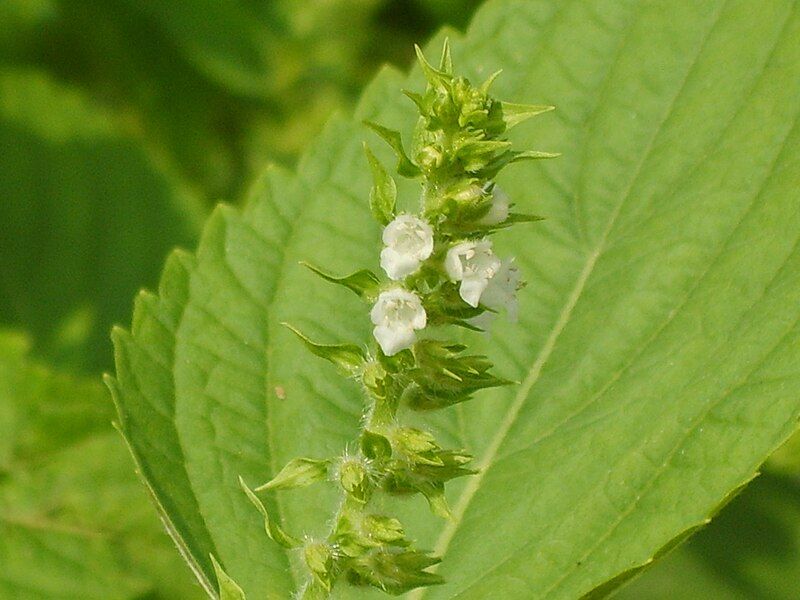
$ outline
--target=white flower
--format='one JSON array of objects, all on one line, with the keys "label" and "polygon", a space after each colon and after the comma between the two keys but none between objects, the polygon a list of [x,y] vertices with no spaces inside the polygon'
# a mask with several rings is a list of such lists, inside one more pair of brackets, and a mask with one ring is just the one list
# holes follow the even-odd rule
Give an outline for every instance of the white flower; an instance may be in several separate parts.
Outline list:
[{"label": "white flower", "polygon": [[385,247],[381,253],[381,266],[392,280],[400,280],[418,269],[422,261],[426,260],[432,254],[434,244],[433,231],[430,225],[426,222],[413,215],[399,215],[385,227],[382,238]]},{"label": "white flower", "polygon": [[380,293],[377,300],[370,313],[371,320],[374,325],[373,334],[386,356],[392,356],[412,345],[416,339],[415,330],[423,329],[427,322],[427,316],[420,299],[415,293],[401,288],[396,288]]},{"label": "white flower", "polygon": [[482,304],[491,310],[498,311],[505,308],[509,320],[516,323],[518,316],[518,304],[516,295],[521,286],[519,271],[511,258],[503,260],[499,270],[491,279],[481,298]]},{"label": "white flower", "polygon": [[509,218],[510,203],[510,199],[507,194],[500,189],[496,184],[492,191],[492,204],[489,210],[477,223],[481,225],[496,225],[504,222]]},{"label": "white flower", "polygon": [[501,261],[493,254],[491,241],[486,240],[479,241],[468,241],[460,243],[450,248],[445,259],[445,268],[451,280],[461,282],[459,292],[462,299],[471,306],[477,307],[481,301],[481,297],[487,288],[491,279],[497,274],[501,266]]}]

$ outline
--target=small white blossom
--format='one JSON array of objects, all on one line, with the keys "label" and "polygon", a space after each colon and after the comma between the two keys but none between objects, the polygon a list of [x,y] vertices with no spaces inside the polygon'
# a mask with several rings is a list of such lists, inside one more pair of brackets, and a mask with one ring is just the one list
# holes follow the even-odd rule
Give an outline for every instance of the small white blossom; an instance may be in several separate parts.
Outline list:
[{"label": "small white blossom", "polygon": [[432,255],[434,245],[433,230],[428,223],[413,215],[399,215],[385,227],[382,237],[385,247],[381,253],[381,266],[390,278],[394,280],[400,280],[417,270],[422,262]]},{"label": "small white blossom", "polygon": [[506,193],[499,188],[496,184],[492,191],[492,204],[489,210],[477,223],[481,225],[496,225],[504,222],[509,218],[510,203],[510,199]]},{"label": "small white blossom", "polygon": [[401,288],[395,288],[381,293],[372,309],[370,314],[371,320],[374,325],[373,334],[386,356],[393,356],[402,350],[410,347],[416,340],[415,330],[423,329],[427,322],[427,316],[420,299],[415,293]]},{"label": "small white blossom", "polygon": [[490,281],[481,299],[482,304],[492,310],[498,311],[504,309],[510,321],[516,322],[518,317],[518,308],[517,293],[521,286],[519,271],[514,263],[514,259],[507,259],[502,261],[500,269]]},{"label": "small white blossom", "polygon": [[445,259],[445,268],[451,280],[461,282],[459,293],[462,299],[471,306],[477,307],[492,278],[497,274],[501,267],[501,260],[494,255],[491,242],[487,240],[469,241],[460,243],[450,248]]}]

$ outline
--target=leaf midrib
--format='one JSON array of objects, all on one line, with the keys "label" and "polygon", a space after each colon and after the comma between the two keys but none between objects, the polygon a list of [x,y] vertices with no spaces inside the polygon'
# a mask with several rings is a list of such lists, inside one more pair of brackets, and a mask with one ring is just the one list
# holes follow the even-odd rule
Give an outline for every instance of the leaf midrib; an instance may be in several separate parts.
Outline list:
[{"label": "leaf midrib", "polygon": [[[609,538],[626,517],[633,511],[643,495],[641,492],[647,491],[663,473],[669,463],[684,443],[699,426],[705,417],[709,414],[734,392],[744,386],[755,371],[760,368],[800,322],[800,317],[786,327],[785,334],[764,354],[764,358],[755,362],[752,368],[737,384],[732,386],[696,418],[667,456],[660,467],[656,469],[641,489],[640,493],[620,516],[589,550],[567,569],[564,575],[542,593],[545,595],[557,588],[579,565],[584,563],[605,540]],[[757,205],[760,193],[756,195],[740,220],[723,242],[719,251],[689,292],[685,296],[680,305],[649,340],[643,350],[651,344],[675,317],[705,279],[724,252],[746,218]],[[605,385],[601,393],[595,395],[590,402],[583,405],[576,411],[531,443],[531,447],[546,439],[603,395],[610,385]],[[769,169],[760,190],[761,192],[774,173],[774,167],[779,161],[787,147],[787,142],[800,120],[796,119]],[[750,307],[754,306],[762,299],[785,265],[785,260],[776,270],[774,275],[764,287],[761,294]],[[799,236],[788,253],[789,257],[800,248],[800,238]],[[629,363],[615,375],[615,380],[633,363]],[[504,560],[489,571],[495,571],[508,561]],[[755,463],[751,466],[755,470],[759,464]],[[593,494],[587,494],[586,498],[592,498]]]},{"label": "leaf midrib", "polygon": [[[676,104],[695,68],[705,46],[718,23],[728,3],[726,0],[720,7],[705,35],[701,39],[696,53],[686,72],[661,121],[654,131],[643,153],[632,178],[610,218],[594,250],[590,253],[554,326],[528,372],[505,417],[477,466],[479,472],[469,480],[453,510],[453,518],[443,530],[433,549],[437,556],[444,557],[463,520],[467,510],[487,473],[491,468],[506,437],[516,421],[532,388],[538,380],[544,366],[549,359],[561,334],[566,326],[602,253],[617,220],[628,200],[633,187],[638,183],[643,168],[650,158],[654,144],[666,123],[672,115]],[[605,90],[630,34],[629,30],[601,85]],[[421,588],[408,597],[414,600],[419,600],[425,596],[427,589]],[[600,104],[600,99],[590,114],[595,115]],[[630,30],[641,17],[641,13],[631,23]],[[551,431],[558,429],[564,423],[560,422]],[[569,421],[575,415],[571,414],[564,422]]]}]

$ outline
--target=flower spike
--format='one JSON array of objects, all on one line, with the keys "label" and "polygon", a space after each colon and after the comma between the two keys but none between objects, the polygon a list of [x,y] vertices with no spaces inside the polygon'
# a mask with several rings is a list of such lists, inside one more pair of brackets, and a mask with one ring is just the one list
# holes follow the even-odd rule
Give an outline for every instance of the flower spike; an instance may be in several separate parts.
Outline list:
[{"label": "flower spike", "polygon": [[[303,264],[326,281],[346,287],[367,303],[373,333],[368,347],[351,344],[319,345],[288,325],[310,352],[331,362],[361,385],[366,404],[356,441],[338,457],[329,459],[295,458],[254,492],[242,482],[245,494],[263,516],[267,534],[284,548],[298,548],[307,569],[307,578],[295,596],[304,600],[327,600],[336,585],[370,586],[397,596],[416,588],[442,584],[444,579],[433,571],[441,558],[416,548],[398,518],[374,512],[376,496],[421,494],[436,517],[453,519],[446,497],[446,482],[475,474],[468,450],[444,448],[431,430],[403,422],[408,410],[424,414],[468,401],[485,389],[518,384],[495,374],[489,357],[467,353],[467,345],[445,339],[452,325],[480,332],[501,312],[514,322],[518,311],[517,293],[524,285],[514,258],[497,256],[489,236],[517,224],[538,221],[540,217],[513,212],[512,198],[495,183],[495,177],[505,167],[518,161],[556,157],[550,152],[513,150],[503,133],[529,119],[552,110],[552,106],[505,103],[488,94],[499,71],[478,87],[454,73],[451,47],[446,39],[438,68],[430,64],[419,47],[414,47],[428,87],[421,93],[405,91],[420,113],[408,154],[398,131],[365,121],[395,152],[399,176],[421,179],[421,203],[417,213],[398,211],[398,185],[365,143],[364,149],[373,176],[368,207],[382,230],[379,269],[362,268],[346,276],[333,276],[307,263]],[[293,538],[272,520],[256,492],[275,493],[324,481],[338,488],[340,499],[327,536]]]}]

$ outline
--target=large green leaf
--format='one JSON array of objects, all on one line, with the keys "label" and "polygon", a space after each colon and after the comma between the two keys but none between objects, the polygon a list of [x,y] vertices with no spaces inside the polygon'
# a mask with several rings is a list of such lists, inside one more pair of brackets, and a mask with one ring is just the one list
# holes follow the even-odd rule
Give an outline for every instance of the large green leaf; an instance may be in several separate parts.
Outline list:
[{"label": "large green leaf", "polygon": [[200,598],[200,590],[193,582],[157,520],[132,469],[123,444],[110,425],[113,410],[100,383],[52,372],[26,358],[29,344],[24,337],[0,331],[0,598],[6,600],[60,599],[91,600],[150,598]]},{"label": "large green leaf", "polygon": [[800,483],[796,478],[766,473],[755,481],[704,530],[616,595],[619,600],[707,600],[794,600],[797,596],[797,582],[800,578]]},{"label": "large green leaf", "polygon": [[[454,44],[455,61],[475,80],[503,67],[495,92],[503,99],[559,106],[555,114],[513,131],[518,145],[562,151],[563,157],[543,165],[514,167],[499,183],[523,209],[548,218],[524,233],[499,235],[495,247],[516,257],[531,284],[521,294],[521,322],[497,326],[489,338],[463,334],[497,361],[499,374],[522,384],[485,393],[468,405],[426,419],[437,435],[476,454],[481,473],[448,490],[456,519],[445,525],[429,516],[418,498],[396,506],[421,544],[442,554],[445,585],[412,594],[414,598],[574,598],[607,593],[708,520],[729,495],[750,480],[762,461],[795,430],[800,412],[800,304],[800,196],[800,60],[798,3],[786,0],[755,7],[751,2],[656,3],[641,1],[489,1],[466,36]],[[209,589],[215,588],[211,553],[251,597],[285,598],[303,575],[295,556],[285,554],[263,534],[263,523],[239,489],[238,476],[251,483],[267,481],[289,458],[339,453],[356,434],[361,409],[358,389],[312,358],[278,323],[289,320],[318,341],[360,341],[368,338],[368,316],[345,290],[322,285],[297,264],[302,258],[343,273],[377,263],[378,233],[367,208],[369,177],[359,143],[368,136],[358,122],[364,117],[409,132],[414,108],[400,99],[399,88],[421,86],[387,69],[366,92],[355,119],[334,121],[305,157],[296,176],[273,170],[256,186],[243,213],[222,206],[211,216],[195,257],[179,253],[169,261],[157,296],[144,294],[137,299],[131,333],[116,330],[117,380],[110,380],[126,438],[173,534]],[[266,497],[269,510],[293,533],[321,533],[334,506],[334,490],[321,487]],[[335,597],[374,597],[341,586]],[[413,202],[417,191],[403,183],[399,196]]]},{"label": "large green leaf", "polygon": [[168,248],[193,241],[200,222],[190,195],[129,135],[124,134],[114,119],[76,92],[33,70],[4,70],[0,72],[0,294],[0,323],[23,326],[33,333],[38,349],[61,361],[96,370],[110,366],[111,348],[106,338],[109,327],[129,312],[129,298],[142,285],[155,280]]}]

